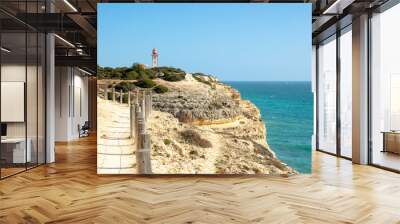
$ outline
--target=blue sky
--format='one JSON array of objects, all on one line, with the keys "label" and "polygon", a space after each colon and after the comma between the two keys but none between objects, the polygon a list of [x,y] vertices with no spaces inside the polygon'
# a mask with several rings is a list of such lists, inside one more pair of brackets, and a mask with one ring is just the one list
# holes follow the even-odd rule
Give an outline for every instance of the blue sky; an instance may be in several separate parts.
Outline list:
[{"label": "blue sky", "polygon": [[157,48],[159,52],[159,66],[172,66],[181,68],[188,72],[202,72],[217,76],[220,80],[229,81],[303,81],[311,79],[311,4],[148,4],[116,4],[104,3],[98,5],[98,65],[103,66],[115,67],[120,66],[129,66],[136,62],[151,65],[151,48]]}]

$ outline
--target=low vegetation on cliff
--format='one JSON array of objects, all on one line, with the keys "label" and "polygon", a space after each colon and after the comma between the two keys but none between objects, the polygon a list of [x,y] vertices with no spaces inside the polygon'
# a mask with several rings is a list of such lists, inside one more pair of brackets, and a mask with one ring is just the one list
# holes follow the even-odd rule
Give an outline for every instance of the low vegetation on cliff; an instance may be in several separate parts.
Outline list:
[{"label": "low vegetation on cliff", "polygon": [[154,92],[152,97],[153,103],[153,111],[147,125],[152,141],[151,151],[152,165],[155,173],[183,174],[198,173],[246,174],[269,174],[290,175],[297,172],[277,159],[273,151],[269,148],[266,138],[266,129],[258,108],[250,102],[242,99],[239,92],[227,85],[220,82],[213,76],[202,73],[187,73],[180,68],[164,67],[148,68],[139,64],[135,64],[130,67],[112,68],[98,68],[99,81],[104,81],[117,90],[125,92],[138,88],[152,88]]},{"label": "low vegetation on cliff", "polygon": [[166,81],[173,82],[184,80],[187,73],[181,69],[172,67],[162,67],[148,68],[141,64],[136,63],[129,67],[118,67],[114,68],[97,66],[98,80],[110,80],[114,82],[108,87],[117,89],[115,90],[129,91],[135,88],[135,86],[142,88],[152,88],[157,93],[163,93],[168,92],[168,88],[164,86],[156,84],[153,80],[158,78]]}]

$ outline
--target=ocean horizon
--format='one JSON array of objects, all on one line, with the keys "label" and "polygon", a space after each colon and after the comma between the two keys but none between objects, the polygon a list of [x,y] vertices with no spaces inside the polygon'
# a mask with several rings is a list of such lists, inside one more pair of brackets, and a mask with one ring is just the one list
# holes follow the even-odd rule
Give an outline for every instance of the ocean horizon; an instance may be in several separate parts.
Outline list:
[{"label": "ocean horizon", "polygon": [[221,81],[231,86],[240,92],[242,98],[250,101],[256,105],[259,109],[267,130],[267,142],[270,147],[276,154],[279,159],[301,173],[311,173],[311,140],[313,129],[313,96],[311,90],[311,81]]}]

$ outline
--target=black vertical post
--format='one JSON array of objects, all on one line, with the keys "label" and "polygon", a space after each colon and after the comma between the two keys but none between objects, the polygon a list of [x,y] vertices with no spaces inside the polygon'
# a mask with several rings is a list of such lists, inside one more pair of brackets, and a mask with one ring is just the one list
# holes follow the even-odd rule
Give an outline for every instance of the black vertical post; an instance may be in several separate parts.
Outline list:
[{"label": "black vertical post", "polygon": [[[38,81],[39,73],[39,68],[38,70],[39,62],[39,33],[40,32],[36,31],[36,166],[38,166],[39,162],[39,118],[39,79]],[[38,1],[36,1],[36,13],[39,13]],[[37,22],[39,22],[38,20],[37,18]]]},{"label": "black vertical post", "polygon": [[316,110],[315,114],[316,118],[315,120],[316,122],[316,150],[320,149],[319,148],[319,44],[317,44],[316,47],[316,69],[316,91]]},{"label": "black vertical post", "polygon": [[372,76],[371,78],[372,72],[372,65],[371,61],[372,53],[372,31],[371,27],[372,13],[371,11],[368,11],[367,30],[367,45],[368,49],[367,58],[367,64],[368,68],[367,71],[367,82],[368,86],[367,93],[367,104],[368,102],[367,109],[368,107],[367,116],[368,121],[367,128],[367,132],[368,138],[367,136],[368,144],[368,154],[367,159],[368,164],[373,164],[373,160],[372,135],[372,97],[371,95],[373,90],[372,89]]},{"label": "black vertical post", "polygon": [[[25,131],[25,170],[27,170],[27,158],[28,160],[27,153],[28,144],[27,139],[27,134],[28,130],[27,125],[27,85],[28,76],[27,74],[28,72],[28,67],[27,69],[28,63],[28,26],[29,25],[25,24],[25,76],[24,95],[24,111]],[[27,3],[28,5],[27,0],[25,2],[25,21],[27,21]]]},{"label": "black vertical post", "polygon": [[[48,146],[47,139],[47,124],[48,126],[47,117],[47,85],[48,87],[47,82],[48,77],[47,60],[48,60],[47,55],[47,46],[48,40],[47,42],[48,34],[46,31],[44,34],[44,53],[45,53],[43,57],[44,59],[44,123],[45,121],[44,128],[44,137],[43,135],[44,141],[44,149],[45,147],[44,154],[44,163],[47,163],[47,144]],[[47,0],[46,0],[45,5],[45,11],[47,14],[48,10],[48,7]]]},{"label": "black vertical post", "polygon": [[341,156],[341,109],[340,107],[341,99],[340,95],[341,91],[340,87],[341,79],[341,73],[340,52],[340,37],[341,33],[339,29],[339,27],[337,27],[336,36],[336,152],[337,156]]}]

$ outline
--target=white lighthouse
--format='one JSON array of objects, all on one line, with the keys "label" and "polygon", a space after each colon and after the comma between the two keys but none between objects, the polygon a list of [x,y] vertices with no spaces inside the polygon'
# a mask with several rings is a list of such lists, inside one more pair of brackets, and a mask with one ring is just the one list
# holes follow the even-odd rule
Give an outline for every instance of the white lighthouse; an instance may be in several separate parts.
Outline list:
[{"label": "white lighthouse", "polygon": [[153,48],[152,53],[152,67],[157,67],[158,65],[158,52],[156,48]]}]

